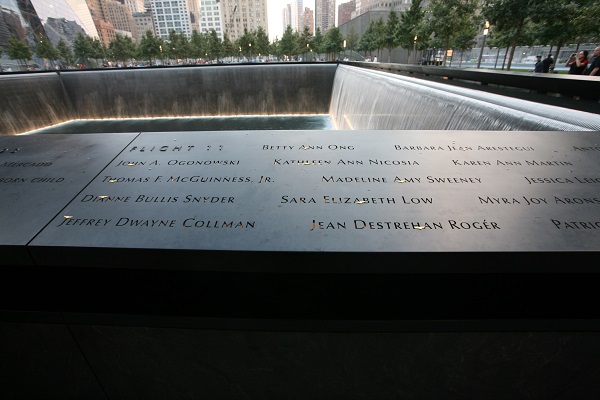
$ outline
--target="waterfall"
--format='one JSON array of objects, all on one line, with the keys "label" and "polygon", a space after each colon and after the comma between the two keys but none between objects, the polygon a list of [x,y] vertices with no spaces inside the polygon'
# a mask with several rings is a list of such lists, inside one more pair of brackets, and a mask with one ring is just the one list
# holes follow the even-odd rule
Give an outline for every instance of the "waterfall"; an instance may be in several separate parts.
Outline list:
[{"label": "waterfall", "polygon": [[582,112],[554,107],[459,87],[350,66],[340,65],[335,75],[330,112],[338,130],[448,130],[569,131],[600,130],[600,116]]},{"label": "waterfall", "polygon": [[0,76],[0,131],[0,135],[11,135],[45,126],[53,125],[68,120],[72,118],[69,102],[59,77],[55,72],[44,73],[5,75]]}]

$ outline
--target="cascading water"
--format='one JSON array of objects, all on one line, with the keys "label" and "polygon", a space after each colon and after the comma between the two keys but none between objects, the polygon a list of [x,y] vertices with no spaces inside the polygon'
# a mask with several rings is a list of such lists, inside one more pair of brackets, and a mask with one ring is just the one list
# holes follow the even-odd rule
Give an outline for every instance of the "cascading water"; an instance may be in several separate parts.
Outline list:
[{"label": "cascading water", "polygon": [[37,73],[31,74],[2,75],[0,82],[0,135],[10,135],[59,123],[73,118],[70,109],[69,102],[59,77],[56,73]]},{"label": "cascading water", "polygon": [[78,71],[64,75],[62,79],[75,111],[79,118],[139,118],[205,116],[327,114],[329,106],[332,86],[336,68],[335,64],[311,65],[303,64],[275,65],[235,65],[174,68],[140,69],[94,71]]},{"label": "cascading water", "polygon": [[535,131],[575,131],[600,129],[600,116],[577,111],[563,109],[447,85],[344,65],[340,65],[337,70],[333,90],[330,111],[338,129],[363,130],[486,130]]},{"label": "cascading water", "polygon": [[0,75],[0,135],[12,135],[36,130],[71,120],[191,117],[258,116],[283,117],[293,115],[314,115],[329,116],[338,130],[458,130],[565,131],[600,130],[600,115],[545,105],[439,83],[351,66],[319,63],[286,63],[276,64],[202,66],[175,68],[151,68],[86,71],[67,71],[60,73]]}]

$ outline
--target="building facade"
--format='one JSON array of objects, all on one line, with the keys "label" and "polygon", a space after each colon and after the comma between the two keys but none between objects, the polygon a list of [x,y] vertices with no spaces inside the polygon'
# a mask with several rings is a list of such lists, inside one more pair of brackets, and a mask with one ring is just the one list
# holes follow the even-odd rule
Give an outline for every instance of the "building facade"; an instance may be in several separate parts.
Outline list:
[{"label": "building facade", "polygon": [[233,42],[243,35],[246,31],[250,32],[258,30],[261,26],[268,36],[268,23],[267,0],[221,0],[221,17],[227,28],[226,30],[229,37]]},{"label": "building facade", "polygon": [[78,33],[83,33],[93,38],[99,38],[92,16],[84,0],[33,0],[29,2],[24,2],[17,0],[0,0],[0,48],[7,49],[9,38],[14,35],[21,40],[25,40],[31,48],[35,48],[36,41],[47,38],[56,46],[61,38],[70,45]]},{"label": "building facade", "polygon": [[315,0],[315,30],[320,29],[321,33],[325,34],[327,31],[335,26],[335,0]]},{"label": "building facade", "polygon": [[213,29],[222,40],[226,31],[221,14],[221,3],[217,0],[200,0],[199,32],[206,34]]},{"label": "building facade", "polygon": [[164,40],[168,40],[169,36],[172,31],[179,34],[182,34],[188,38],[191,38],[191,24],[189,10],[186,0],[171,0],[167,1],[157,0],[152,0],[150,3],[156,31],[156,36],[161,38]]},{"label": "building facade", "polygon": [[311,35],[314,35],[315,31],[314,26],[314,14],[313,10],[307,7],[306,6],[302,14],[302,19],[300,32],[303,32],[305,26],[308,27],[309,31]]},{"label": "building facade", "polygon": [[338,5],[338,18],[337,27],[347,22],[352,18],[352,14],[356,9],[356,0],[352,0]]}]

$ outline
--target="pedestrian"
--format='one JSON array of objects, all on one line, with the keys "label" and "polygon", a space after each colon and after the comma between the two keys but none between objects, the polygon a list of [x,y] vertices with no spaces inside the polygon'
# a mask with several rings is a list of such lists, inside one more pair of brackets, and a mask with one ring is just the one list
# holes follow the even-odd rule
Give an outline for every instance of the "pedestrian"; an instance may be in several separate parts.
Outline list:
[{"label": "pedestrian", "polygon": [[554,61],[552,57],[551,53],[549,53],[546,58],[542,60],[542,73],[549,73],[554,67]]},{"label": "pedestrian", "polygon": [[600,46],[599,46],[594,49],[594,51],[592,54],[592,59],[590,63],[589,61],[588,67],[584,70],[583,75],[596,76],[600,76]]},{"label": "pedestrian", "polygon": [[568,74],[577,75],[581,75],[586,68],[589,62],[587,58],[588,56],[588,51],[584,50],[579,52],[579,54],[573,53],[564,65],[570,68]]},{"label": "pedestrian", "polygon": [[536,62],[534,66],[534,73],[541,73],[542,71],[542,54],[538,54],[536,57]]}]

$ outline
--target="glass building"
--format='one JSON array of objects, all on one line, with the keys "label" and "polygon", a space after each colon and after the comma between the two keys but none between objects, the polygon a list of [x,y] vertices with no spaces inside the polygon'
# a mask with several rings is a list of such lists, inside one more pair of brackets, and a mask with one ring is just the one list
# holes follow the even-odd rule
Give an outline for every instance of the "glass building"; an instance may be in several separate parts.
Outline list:
[{"label": "glass building", "polygon": [[61,38],[70,45],[78,33],[81,32],[93,38],[98,38],[98,34],[85,0],[0,0],[0,48],[6,50],[10,36],[15,35],[18,39],[27,41],[31,48],[35,48],[34,43],[41,38],[47,38],[56,46]]}]

